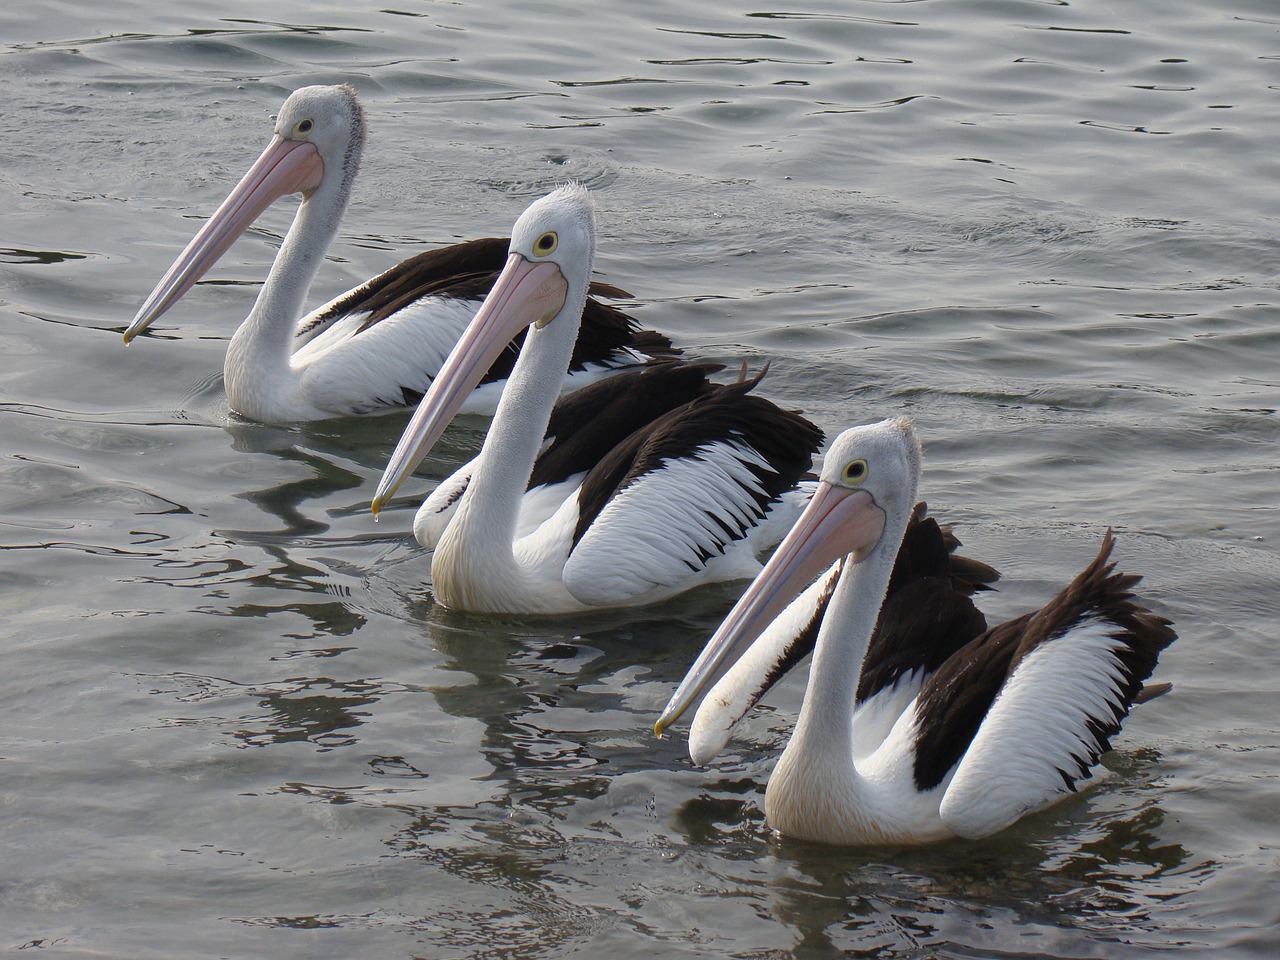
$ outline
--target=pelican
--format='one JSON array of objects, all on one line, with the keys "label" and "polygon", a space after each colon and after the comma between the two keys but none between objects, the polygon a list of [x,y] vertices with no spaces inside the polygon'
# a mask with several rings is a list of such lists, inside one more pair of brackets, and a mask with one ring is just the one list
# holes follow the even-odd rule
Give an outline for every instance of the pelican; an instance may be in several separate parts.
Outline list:
[{"label": "pelican", "polygon": [[1116,572],[1109,530],[1095,559],[1045,607],[985,631],[970,617],[957,620],[959,637],[936,667],[904,671],[891,658],[904,652],[870,640],[916,495],[921,467],[920,444],[909,421],[891,420],[846,431],[836,439],[825,460],[817,489],[803,514],[711,639],[654,726],[659,736],[708,688],[690,731],[690,756],[705,764],[723,744],[744,700],[754,698],[762,671],[777,667],[789,604],[819,572],[832,591],[818,630],[801,715],[766,787],[766,819],[782,835],[835,844],[918,844],[991,835],[1077,789],[1118,731],[1132,704],[1168,691],[1167,683],[1143,687],[1162,650],[1176,638],[1169,622],[1136,603],[1130,590],[1141,578]]},{"label": "pelican", "polygon": [[[592,467],[562,472],[561,502],[541,511],[545,519],[521,537],[523,503],[578,332],[595,245],[594,206],[585,188],[570,184],[535,202],[515,223],[506,267],[414,414],[388,464],[372,503],[375,515],[440,436],[482,374],[518,331],[528,330],[486,438],[436,544],[431,568],[434,597],[446,607],[477,613],[553,614],[657,602],[703,582],[750,578],[761,568],[755,555],[777,540],[799,511],[804,495],[798,487],[823,436],[809,421],[750,393],[760,377],[731,384],[698,386],[695,398],[637,427],[610,449],[596,449]],[[641,392],[630,392],[622,402],[637,408],[645,401]],[[607,409],[599,408],[596,419],[607,419]]]},{"label": "pelican", "polygon": [[[709,378],[724,367],[718,363],[687,363],[672,358],[658,358],[562,395],[553,406],[543,442],[520,503],[515,537],[520,537],[532,532],[581,486],[587,472],[618,444],[659,417],[719,389]],[[475,458],[437,485],[416,511],[413,527],[415,537],[422,546],[433,550],[457,508],[476,468]]]},{"label": "pelican", "polygon": [[[272,202],[298,192],[303,200],[250,314],[230,340],[224,364],[225,389],[231,409],[247,419],[275,423],[384,412],[418,402],[505,261],[506,240],[487,238],[421,253],[303,316],[306,294],[342,219],[361,158],[366,130],[363,110],[351,86],[307,86],[294,92],[281,107],[269,145],[152,291],[123,335],[127,344],[169,309],[197,282]],[[587,301],[584,330],[574,349],[568,385],[579,386],[654,354],[671,354],[670,343],[658,334],[639,330],[635,320],[593,298]],[[512,361],[500,355],[462,411],[491,414]],[[591,291],[609,297],[627,296],[615,287],[597,283]]]}]

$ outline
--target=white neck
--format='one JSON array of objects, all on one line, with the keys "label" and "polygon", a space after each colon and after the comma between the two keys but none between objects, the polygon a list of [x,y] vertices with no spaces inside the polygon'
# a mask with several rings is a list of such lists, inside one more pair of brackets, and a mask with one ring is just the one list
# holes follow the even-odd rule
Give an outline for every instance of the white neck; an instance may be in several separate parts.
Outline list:
[{"label": "white neck", "polygon": [[521,502],[571,359],[586,298],[589,263],[581,278],[568,276],[569,288],[564,308],[543,328],[531,327],[507,383],[474,468],[472,479],[437,547],[432,565],[433,591],[448,606],[488,612],[529,612],[547,598],[516,598],[522,578],[513,548]]},{"label": "white neck", "polygon": [[866,559],[859,563],[847,563],[824,618],[813,654],[804,702],[788,750],[830,753],[852,768],[853,749],[851,711],[864,660],[891,574],[899,541],[891,541],[885,536]]},{"label": "white neck", "polygon": [[867,649],[881,608],[905,527],[905,517],[890,516],[881,540],[863,562],[847,562],[823,620],[811,662],[807,689],[796,727],[770,779],[766,794],[766,809],[770,825],[784,833],[818,839],[875,837],[878,814],[870,812],[865,782],[854,764],[852,714],[854,699]]},{"label": "white neck", "polygon": [[225,387],[231,407],[242,415],[259,420],[281,419],[271,412],[297,389],[297,376],[291,365],[297,321],[302,316],[308,291],[339,228],[350,194],[352,176],[348,174],[323,184],[302,202],[249,316],[232,337],[224,364]]}]

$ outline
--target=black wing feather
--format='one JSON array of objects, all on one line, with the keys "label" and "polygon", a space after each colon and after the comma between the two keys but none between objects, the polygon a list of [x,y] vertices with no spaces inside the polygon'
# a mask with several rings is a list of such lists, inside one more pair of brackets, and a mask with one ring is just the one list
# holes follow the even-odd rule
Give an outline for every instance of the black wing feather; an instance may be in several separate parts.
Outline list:
[{"label": "black wing feather", "polygon": [[[969,596],[999,579],[999,573],[990,566],[954,552],[961,544],[949,526],[942,526],[926,515],[926,503],[917,503],[897,556],[888,589],[864,661],[854,702],[861,704],[916,669],[931,673],[958,648],[987,629],[985,619]],[[778,681],[812,652],[836,582],[833,578],[830,588],[821,595],[813,616],[776,663],[751,702],[759,701]]]},{"label": "black wing feather", "polygon": [[[340,297],[298,331],[298,336],[306,339],[348,314],[366,313],[357,333],[362,332],[420,299],[431,296],[480,302],[487,294],[506,263],[510,241],[506,238],[482,238],[416,254]],[[641,329],[638,321],[624,312],[596,298],[630,298],[629,294],[612,284],[592,283],[569,370],[578,372],[593,362],[617,362],[616,354],[627,348],[649,356],[673,356],[679,354],[668,338],[653,331]],[[524,336],[523,331],[487,372],[483,383],[504,379],[510,374]],[[416,398],[406,395],[406,402],[416,402]]]},{"label": "black wing feather", "polygon": [[550,443],[537,458],[528,487],[559,482],[579,473],[585,473],[600,462],[611,450],[638,430],[671,410],[684,405],[715,388],[708,376],[724,368],[722,364],[710,363],[693,364],[673,359],[658,359],[636,368],[587,385],[560,398],[553,408],[545,435]]},{"label": "black wing feather", "polygon": [[986,619],[973,603],[970,595],[996,581],[1000,575],[992,567],[954,553],[961,544],[949,527],[943,527],[926,514],[927,506],[921,501],[915,508],[896,558],[887,592],[864,660],[855,699],[860,704],[915,670],[933,674],[953,653],[986,630]]},{"label": "black wing feather", "polygon": [[[762,489],[751,493],[756,502],[755,518],[763,518],[769,506],[797,484],[811,469],[813,455],[822,442],[823,432],[797,412],[784,410],[766,399],[750,394],[768,368],[755,377],[726,385],[715,385],[694,399],[674,409],[633,433],[598,463],[586,477],[579,494],[579,518],[573,541],[575,546],[612,498],[668,461],[693,456],[700,447],[733,438],[754,449],[774,470],[750,467]],[[725,528],[721,551],[730,543],[745,536],[746,531]]]}]

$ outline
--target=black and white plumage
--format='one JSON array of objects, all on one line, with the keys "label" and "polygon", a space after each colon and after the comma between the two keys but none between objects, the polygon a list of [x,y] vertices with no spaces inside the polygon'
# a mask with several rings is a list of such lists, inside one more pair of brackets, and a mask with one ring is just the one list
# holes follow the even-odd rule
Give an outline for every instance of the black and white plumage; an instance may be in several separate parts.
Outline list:
[{"label": "black and white plumage", "polygon": [[[821,572],[810,595],[831,592],[821,618],[802,713],[766,789],[766,817],[773,828],[786,835],[838,844],[927,843],[954,837],[984,837],[1074,791],[1105,751],[1132,704],[1163,692],[1168,686],[1142,687],[1163,649],[1176,638],[1168,622],[1136,603],[1130,591],[1140,578],[1115,571],[1109,531],[1095,560],[1041,610],[987,630],[962,589],[951,594],[946,619],[957,635],[935,648],[936,640],[913,651],[871,642],[914,504],[920,470],[920,447],[909,422],[900,419],[845,431],[832,446],[807,510],[702,652],[655,726],[660,734],[709,687],[690,733],[691,754],[701,763],[713,757],[760,681],[760,671],[778,663],[791,601]],[[927,623],[928,611],[908,602],[901,613]],[[880,637],[894,625],[879,621]],[[932,646],[931,662],[921,657]]]},{"label": "black and white plumage", "polygon": [[[881,743],[891,727],[930,677],[957,649],[986,630],[986,618],[970,598],[977,591],[987,590],[1001,575],[990,566],[954,552],[961,544],[950,528],[928,516],[925,503],[918,503],[905,530],[853,698],[854,754],[865,755]],[[812,652],[843,565],[836,563],[826,570],[776,617],[728,671],[733,675],[707,695],[708,708],[698,714],[689,748],[698,764],[709,762],[726,744],[739,723],[769,690]]]},{"label": "black and white plumage", "polygon": [[[670,412],[702,398],[718,388],[709,377],[723,369],[722,364],[685,362],[662,357],[559,396],[552,409],[543,442],[521,500],[516,537],[527,535],[551,516],[583,483],[587,474],[623,441]],[[432,550],[452,517],[476,467],[474,458],[441,482],[422,503],[414,518],[414,536],[421,545]]]},{"label": "black and white plumage", "polygon": [[[529,331],[479,456],[446,483],[416,523],[419,539],[436,545],[431,568],[434,595],[445,606],[473,612],[543,614],[653,603],[704,582],[752,577],[760,568],[756,555],[777,540],[804,501],[797,485],[810,467],[822,433],[806,420],[751,393],[760,377],[719,386],[706,381],[707,368],[675,363],[633,372],[634,387],[596,385],[573,417],[562,411],[557,424],[549,422],[577,330],[594,250],[594,217],[589,193],[572,185],[534,203],[514,227],[508,266],[423,400],[393,454],[374,499],[375,514],[441,435],[477,379],[518,329]],[[689,398],[673,408],[661,388],[666,377],[683,377]],[[609,409],[625,410],[624,423],[612,427]]]},{"label": "black and white plumage", "polygon": [[[420,399],[505,263],[507,240],[484,238],[418,254],[303,317],[306,294],[340,225],[357,171],[366,135],[365,115],[353,89],[345,85],[304,87],[290,96],[281,108],[271,143],[155,287],[124,334],[127,344],[178,301],[274,200],[299,192],[303,201],[250,315],[232,337],[223,369],[229,406],[242,416],[263,422],[285,422],[384,412],[411,405]],[[653,355],[671,354],[670,342],[658,334],[640,330],[633,318],[593,298],[589,299],[566,383],[569,390]],[[516,354],[514,350],[498,356],[463,409],[470,413],[491,413]],[[623,290],[595,283],[592,294],[625,298]]]}]

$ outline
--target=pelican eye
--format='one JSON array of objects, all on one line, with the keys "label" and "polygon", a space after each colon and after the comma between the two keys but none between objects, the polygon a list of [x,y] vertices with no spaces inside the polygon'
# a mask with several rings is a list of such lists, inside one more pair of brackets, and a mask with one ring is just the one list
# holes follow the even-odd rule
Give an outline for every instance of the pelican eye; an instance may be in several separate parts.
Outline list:
[{"label": "pelican eye", "polygon": [[538,256],[547,256],[554,252],[558,245],[558,235],[553,231],[548,231],[537,238],[533,245],[533,253]]},{"label": "pelican eye", "polygon": [[865,481],[868,475],[868,465],[866,460],[862,459],[858,459],[849,462],[844,466],[841,474],[841,478],[844,483],[851,484],[859,484]]},{"label": "pelican eye", "polygon": [[314,121],[310,118],[305,118],[300,120],[293,126],[293,138],[303,139],[307,137],[312,131],[314,127]]}]

